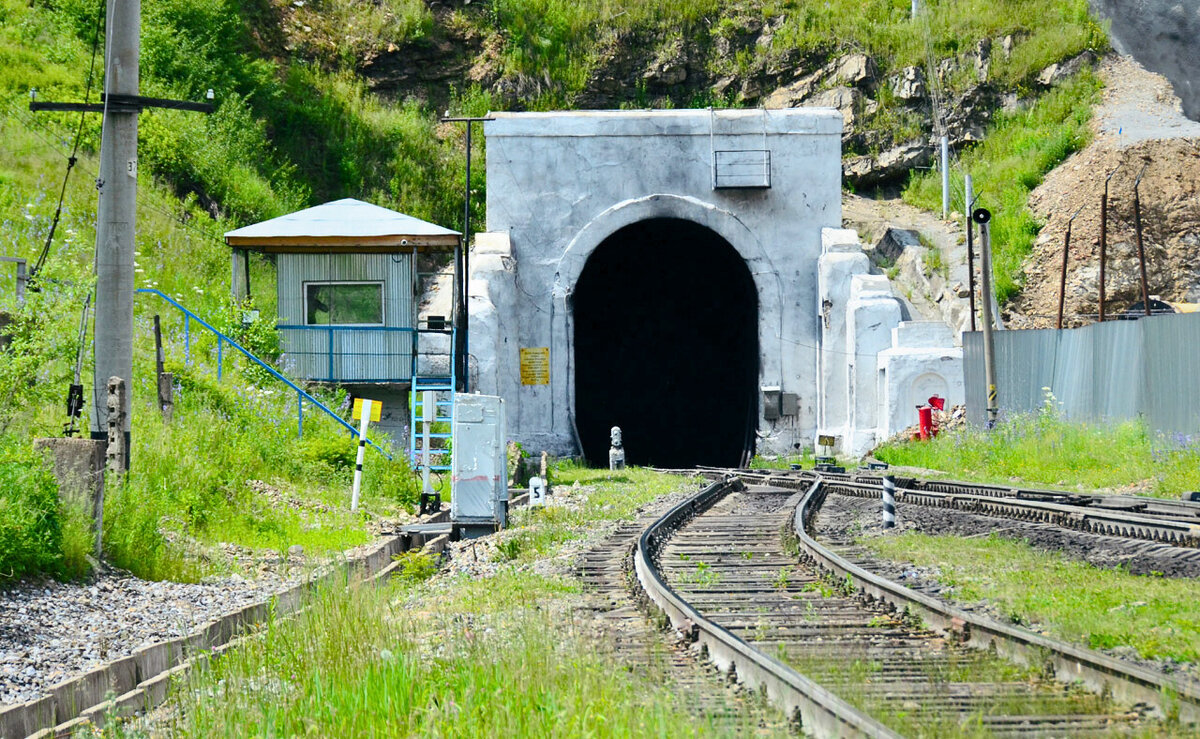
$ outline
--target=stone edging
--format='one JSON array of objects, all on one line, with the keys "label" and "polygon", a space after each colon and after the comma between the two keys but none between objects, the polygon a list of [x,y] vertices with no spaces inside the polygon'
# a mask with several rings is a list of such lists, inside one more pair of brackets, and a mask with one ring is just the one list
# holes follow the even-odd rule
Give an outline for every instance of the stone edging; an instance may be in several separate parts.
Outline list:
[{"label": "stone edging", "polygon": [[[428,538],[423,533],[392,535],[360,557],[348,561],[343,565],[202,625],[184,637],[141,647],[128,656],[110,661],[84,674],[54,685],[43,698],[0,708],[0,739],[38,738],[68,735],[76,729],[89,723],[102,727],[108,714],[129,715],[154,707],[166,700],[169,685],[175,676],[185,674],[195,662],[220,653],[236,645],[247,628],[265,622],[270,615],[285,616],[298,612],[307,593],[322,585],[331,584],[338,578],[357,576],[381,581],[394,573],[400,563],[393,560],[394,555],[421,546],[440,553],[448,541],[448,534]],[[431,523],[448,516],[445,512],[426,521]],[[118,697],[106,699],[110,692]]]}]

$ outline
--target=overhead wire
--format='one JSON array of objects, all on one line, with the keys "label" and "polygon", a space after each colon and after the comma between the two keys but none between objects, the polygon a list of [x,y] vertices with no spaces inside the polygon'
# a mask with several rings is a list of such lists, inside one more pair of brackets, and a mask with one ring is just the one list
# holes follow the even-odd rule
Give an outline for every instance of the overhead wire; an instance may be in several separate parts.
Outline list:
[{"label": "overhead wire", "polygon": [[[29,274],[29,282],[33,281],[44,266],[49,254],[57,227],[60,221],[66,191],[70,175],[78,160],[78,152],[82,138],[87,112],[81,111],[71,153],[67,159],[67,166],[54,215],[43,248]],[[97,7],[92,44],[91,57],[85,90],[84,103],[88,103],[94,79],[94,70],[98,47],[101,22],[106,13],[101,13],[104,3],[97,3]],[[105,74],[105,85],[107,90],[107,74]],[[105,95],[105,106],[107,107],[107,95]]]},{"label": "overhead wire", "polygon": [[[35,118],[26,116],[26,111],[11,102],[0,99],[0,105],[4,106],[11,117],[20,122],[32,133],[44,142],[46,146],[65,156],[69,156],[59,143],[50,139],[46,135],[58,135],[57,131],[52,130],[48,125]],[[173,225],[177,225],[215,243],[224,244],[224,240],[215,234],[191,224],[180,218],[178,214],[148,201],[144,196],[138,193],[137,200],[139,207],[162,215],[170,219]],[[89,174],[99,176],[98,169],[90,168],[82,161],[77,163],[78,167]]]}]

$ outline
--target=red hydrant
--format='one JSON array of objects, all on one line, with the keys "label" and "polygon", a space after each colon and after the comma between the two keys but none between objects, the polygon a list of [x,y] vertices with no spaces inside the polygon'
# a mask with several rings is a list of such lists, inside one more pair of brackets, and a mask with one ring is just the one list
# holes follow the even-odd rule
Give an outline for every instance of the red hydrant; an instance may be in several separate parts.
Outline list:
[{"label": "red hydrant", "polygon": [[928,440],[937,435],[938,428],[934,421],[933,414],[934,409],[940,410],[944,409],[944,399],[936,395],[928,399],[927,404],[917,407],[919,416],[919,438],[922,440]]}]

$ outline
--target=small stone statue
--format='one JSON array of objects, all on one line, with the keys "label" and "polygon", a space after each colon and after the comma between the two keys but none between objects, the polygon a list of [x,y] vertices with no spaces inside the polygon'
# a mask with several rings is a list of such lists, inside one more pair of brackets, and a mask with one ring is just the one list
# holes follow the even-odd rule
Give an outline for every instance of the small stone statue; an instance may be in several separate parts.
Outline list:
[{"label": "small stone statue", "polygon": [[619,426],[612,426],[610,433],[610,447],[609,458],[611,471],[622,470],[625,468],[625,453],[623,447],[622,432]]}]

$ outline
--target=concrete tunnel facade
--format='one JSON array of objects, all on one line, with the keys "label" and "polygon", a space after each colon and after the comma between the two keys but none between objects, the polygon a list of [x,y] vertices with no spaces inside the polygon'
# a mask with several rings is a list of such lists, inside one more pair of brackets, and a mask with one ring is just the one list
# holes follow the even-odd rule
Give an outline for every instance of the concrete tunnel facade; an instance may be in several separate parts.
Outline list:
[{"label": "concrete tunnel facade", "polygon": [[[841,226],[841,115],[831,109],[572,112],[493,114],[487,124],[487,233],[478,234],[472,256],[469,291],[472,389],[505,397],[510,435],[530,449],[584,455],[595,463],[606,457],[609,425],[622,425],[631,463],[660,464],[735,463],[745,447],[782,454],[810,444],[817,427],[818,377],[817,261],[822,252],[822,230]],[[651,358],[635,342],[609,350],[630,356],[609,357],[588,342],[606,291],[623,304],[608,313],[649,346],[658,338],[687,333],[701,342],[704,326],[717,326],[730,346],[726,361],[750,370],[705,381],[702,364],[716,362],[710,345],[697,348],[694,365]],[[638,304],[639,290],[622,289],[621,262],[627,265],[629,280],[649,287],[674,285],[676,300],[695,300],[684,312],[647,298]],[[724,441],[689,456],[662,439],[673,434],[694,442],[711,434],[704,423],[739,425]],[[613,388],[602,403],[593,402],[596,386],[614,364],[654,364],[641,374],[613,372]],[[581,369],[579,361],[609,363],[609,370]],[[678,283],[695,283],[695,297]],[[611,406],[612,421],[604,420],[604,406]],[[689,350],[683,339],[671,353]]]}]

